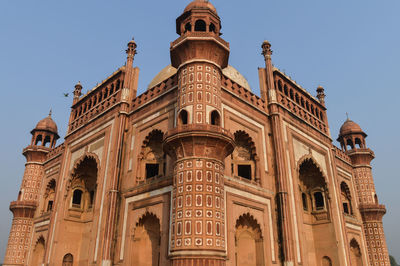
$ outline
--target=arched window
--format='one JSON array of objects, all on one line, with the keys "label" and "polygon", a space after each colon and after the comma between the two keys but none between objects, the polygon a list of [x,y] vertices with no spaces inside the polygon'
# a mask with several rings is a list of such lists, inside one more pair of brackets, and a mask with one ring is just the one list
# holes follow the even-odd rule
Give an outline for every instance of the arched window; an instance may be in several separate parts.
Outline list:
[{"label": "arched window", "polygon": [[204,32],[206,31],[206,25],[205,21],[201,20],[197,20],[195,23],[195,31],[199,31]]},{"label": "arched window", "polygon": [[220,117],[218,111],[214,110],[213,112],[212,110],[210,117],[211,115],[211,125],[215,125],[220,126]]},{"label": "arched window", "polygon": [[278,84],[278,90],[281,92],[283,92],[282,85],[282,83],[279,79]]},{"label": "arched window", "polygon": [[82,206],[82,197],[83,191],[79,189],[75,189],[73,192],[72,201],[72,207],[79,208],[83,207]]},{"label": "arched window", "polygon": [[187,24],[186,22],[185,28],[185,32],[191,32],[192,28],[192,26],[190,22],[188,22]]},{"label": "arched window", "polygon": [[341,192],[341,197],[343,208],[343,212],[346,214],[352,215],[353,213],[351,201],[351,197],[350,190],[348,186],[345,182],[342,182],[340,186]]},{"label": "arched window", "polygon": [[247,213],[239,217],[240,218],[236,221],[235,234],[235,241],[236,265],[265,265],[264,256],[263,239],[260,226],[257,221],[253,216]]},{"label": "arched window", "polygon": [[287,96],[289,96],[288,89],[286,85],[284,85],[284,94]]},{"label": "arched window", "polygon": [[69,253],[67,254],[63,257],[62,263],[62,266],[73,266],[73,255]]},{"label": "arched window", "polygon": [[188,112],[185,110],[181,110],[179,114],[179,121],[178,121],[180,125],[184,125],[188,124]]},{"label": "arched window", "polygon": [[140,156],[141,164],[140,162],[142,176],[139,180],[149,179],[150,178],[166,174],[166,156],[164,152],[162,147],[163,139],[163,132],[159,130],[152,130],[143,142],[142,149]]},{"label": "arched window", "polygon": [[259,178],[256,175],[256,158],[257,158],[255,145],[250,136],[246,132],[242,131],[238,131],[234,134],[236,146],[231,156],[232,160],[232,175],[237,176],[242,178],[259,182]]},{"label": "arched window", "polygon": [[127,265],[146,265],[150,266],[154,265],[160,265],[159,257],[160,255],[160,240],[161,236],[160,229],[160,222],[158,218],[154,215],[149,213],[144,214],[136,224],[129,249],[131,249],[126,253],[132,255],[129,257],[130,263]]},{"label": "arched window", "polygon": [[216,33],[216,28],[214,24],[212,23],[210,23],[209,28],[209,32],[213,32]]}]

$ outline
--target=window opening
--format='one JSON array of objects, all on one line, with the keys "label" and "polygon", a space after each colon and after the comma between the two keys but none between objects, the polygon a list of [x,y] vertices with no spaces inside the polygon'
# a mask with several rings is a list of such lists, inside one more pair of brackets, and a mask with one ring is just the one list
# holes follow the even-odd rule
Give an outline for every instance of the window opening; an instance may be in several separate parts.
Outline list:
[{"label": "window opening", "polygon": [[159,170],[159,164],[146,164],[146,178],[150,178],[156,176],[158,176]]},{"label": "window opening", "polygon": [[81,207],[82,195],[83,192],[81,190],[77,189],[73,192],[72,206],[78,208],[80,208]]},{"label": "window opening", "polygon": [[306,211],[308,210],[307,197],[305,193],[302,193],[302,200],[303,206],[303,210]]},{"label": "window opening", "polygon": [[206,25],[205,21],[201,20],[197,20],[195,23],[195,31],[199,31],[204,32],[206,31]]},{"label": "window opening", "polygon": [[215,125],[219,126],[220,124],[220,117],[218,112],[214,110],[214,111],[211,112],[211,125]]},{"label": "window opening", "polygon": [[315,192],[314,194],[315,204],[316,210],[320,210],[324,209],[324,201],[322,192]]},{"label": "window opening", "polygon": [[238,168],[238,176],[251,180],[251,165],[240,165],[239,163]]},{"label": "window opening", "polygon": [[53,208],[53,201],[51,200],[48,202],[47,211],[51,211]]},{"label": "window opening", "polygon": [[182,110],[180,113],[179,117],[180,121],[181,124],[184,125],[188,124],[188,114],[186,110]]}]

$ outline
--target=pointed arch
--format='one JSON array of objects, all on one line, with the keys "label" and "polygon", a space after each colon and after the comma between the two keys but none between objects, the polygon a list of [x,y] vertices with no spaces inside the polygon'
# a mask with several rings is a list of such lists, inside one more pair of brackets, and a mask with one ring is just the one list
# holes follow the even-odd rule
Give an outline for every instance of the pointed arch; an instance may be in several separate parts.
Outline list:
[{"label": "pointed arch", "polygon": [[131,254],[130,261],[130,265],[157,266],[159,265],[160,255],[160,239],[161,235],[160,228],[160,221],[158,217],[154,214],[150,212],[145,212],[138,220],[135,225],[131,239],[131,245],[129,254]]},{"label": "pointed arch", "polygon": [[236,221],[235,230],[235,249],[236,265],[264,265],[264,252],[262,232],[261,228],[257,220],[249,213],[245,213],[239,217]]}]

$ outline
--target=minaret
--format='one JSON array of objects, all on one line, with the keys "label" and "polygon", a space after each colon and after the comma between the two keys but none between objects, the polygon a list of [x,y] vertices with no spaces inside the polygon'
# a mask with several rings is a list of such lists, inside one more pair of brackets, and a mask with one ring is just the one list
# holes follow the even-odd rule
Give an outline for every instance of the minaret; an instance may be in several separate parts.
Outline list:
[{"label": "minaret", "polygon": [[342,148],[351,159],[353,167],[353,172],[354,184],[356,189],[360,212],[362,217],[365,237],[370,261],[371,265],[390,265],[389,258],[382,222],[383,215],[387,212],[385,206],[379,204],[377,195],[375,189],[370,162],[374,159],[374,155],[373,151],[366,147],[365,138],[368,136],[362,130],[358,124],[348,119],[347,119],[340,129],[340,133],[338,139]]},{"label": "minaret", "polygon": [[177,115],[174,128],[169,130],[164,137],[164,150],[175,160],[174,171],[171,213],[172,227],[170,233],[169,254],[172,260],[172,265],[225,265],[226,252],[224,186],[224,159],[234,150],[234,143],[233,136],[222,126],[221,89],[222,69],[227,66],[229,55],[229,44],[220,37],[221,23],[215,8],[210,2],[202,0],[196,0],[189,4],[176,22],[179,38],[171,43],[170,51],[172,66],[178,69],[178,76]]},{"label": "minaret", "polygon": [[28,258],[28,254],[31,244],[31,239],[33,228],[33,218],[40,199],[39,198],[40,189],[42,184],[43,172],[43,162],[45,161],[47,153],[55,146],[56,141],[59,137],[57,131],[57,127],[51,116],[51,111],[49,116],[39,122],[31,132],[32,136],[31,144],[22,151],[27,160],[20,190],[16,201],[11,202],[10,209],[13,214],[13,219],[6,252],[4,261],[4,265],[29,265]]}]

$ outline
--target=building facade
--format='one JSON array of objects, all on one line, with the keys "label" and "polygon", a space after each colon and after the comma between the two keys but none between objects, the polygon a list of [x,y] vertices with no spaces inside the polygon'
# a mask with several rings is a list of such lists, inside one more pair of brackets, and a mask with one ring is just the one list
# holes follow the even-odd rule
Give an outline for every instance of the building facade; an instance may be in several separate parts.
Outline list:
[{"label": "building facade", "polygon": [[341,149],[334,146],[327,119],[324,89],[318,86],[316,98],[271,64],[271,44],[265,40],[261,50],[265,60],[265,67],[259,69],[260,97],[254,94],[244,77],[229,64],[229,43],[220,37],[221,22],[215,7],[206,0],[194,0],[176,20],[176,31],[179,36],[170,46],[171,64],[158,73],[143,94],[137,95],[138,68],[133,66],[137,45],[133,40],[128,43],[126,63],[93,89],[82,95],[82,85],[78,83],[75,88],[68,130],[63,143],[56,146],[58,135],[57,127],[50,114],[33,128],[31,144],[22,151],[27,161],[18,198],[9,205],[14,216],[3,265],[274,265],[390,265],[382,223],[386,208],[378,203],[370,164],[375,155],[366,145],[366,135],[355,122],[348,120],[341,127],[338,139]]}]

